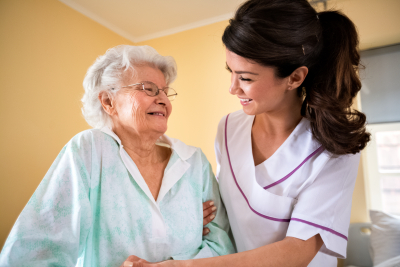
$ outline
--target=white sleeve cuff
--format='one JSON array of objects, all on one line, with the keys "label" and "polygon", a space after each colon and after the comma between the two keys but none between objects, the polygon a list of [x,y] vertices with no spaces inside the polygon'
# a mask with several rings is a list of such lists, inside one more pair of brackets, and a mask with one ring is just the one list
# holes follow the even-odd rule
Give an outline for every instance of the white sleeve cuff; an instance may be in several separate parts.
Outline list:
[{"label": "white sleeve cuff", "polygon": [[341,258],[346,258],[347,236],[340,232],[327,226],[324,222],[319,220],[308,218],[303,218],[306,216],[298,216],[293,214],[286,236],[296,237],[302,240],[307,240],[319,233],[324,243],[320,250],[320,252],[336,257]]}]

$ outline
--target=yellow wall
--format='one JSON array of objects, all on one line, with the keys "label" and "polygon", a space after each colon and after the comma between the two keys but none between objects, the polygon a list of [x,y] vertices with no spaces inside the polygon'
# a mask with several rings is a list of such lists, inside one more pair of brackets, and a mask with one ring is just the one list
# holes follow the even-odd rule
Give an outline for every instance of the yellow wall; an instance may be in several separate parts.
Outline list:
[{"label": "yellow wall", "polygon": [[73,135],[89,127],[84,120],[80,111],[80,99],[83,93],[82,81],[87,69],[100,54],[104,54],[108,48],[120,44],[131,44],[133,43],[121,37],[56,0],[0,0],[0,83],[1,87],[0,108],[1,127],[0,136],[0,248],[5,240],[12,225],[61,149]]},{"label": "yellow wall", "polygon": [[[18,215],[34,191],[60,150],[73,135],[89,127],[82,117],[80,110],[80,99],[83,93],[82,82],[85,72],[99,54],[103,54],[107,48],[120,44],[133,44],[56,0],[0,0],[0,73],[1,95],[0,168],[2,172],[0,182],[0,244],[2,244]],[[221,40],[221,34],[228,21],[225,21],[140,43],[154,46],[161,54],[174,56],[178,64],[178,79],[172,86],[177,90],[179,95],[173,104],[173,112],[170,118],[168,135],[180,139],[189,144],[201,147],[215,169],[215,157],[213,151],[213,143],[218,122],[223,115],[241,108],[236,98],[229,94],[230,75],[225,69],[225,55]],[[400,42],[400,17],[397,13],[400,9],[400,0],[337,0],[335,6],[341,8],[353,19],[359,30],[363,49]],[[363,175],[361,167],[354,194],[351,222],[368,220],[366,210]]]}]

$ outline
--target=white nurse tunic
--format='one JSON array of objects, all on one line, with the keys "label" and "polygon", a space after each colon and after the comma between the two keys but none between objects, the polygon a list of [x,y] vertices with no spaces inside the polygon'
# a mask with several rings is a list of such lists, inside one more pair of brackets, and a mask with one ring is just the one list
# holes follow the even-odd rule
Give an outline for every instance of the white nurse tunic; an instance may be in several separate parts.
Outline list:
[{"label": "white nurse tunic", "polygon": [[287,236],[294,237],[305,240],[319,233],[322,238],[324,244],[309,266],[322,267],[337,266],[337,257],[344,259],[346,255],[347,237],[350,217],[352,196],[358,169],[360,154],[336,156],[328,152],[313,138],[308,120],[303,118],[291,134],[272,156],[259,165],[254,166],[251,141],[251,130],[255,116],[248,116],[241,110],[223,117],[219,124],[215,145],[217,160],[217,179],[219,180],[221,196],[226,207],[233,234],[238,252],[250,250],[265,245],[282,240]]}]

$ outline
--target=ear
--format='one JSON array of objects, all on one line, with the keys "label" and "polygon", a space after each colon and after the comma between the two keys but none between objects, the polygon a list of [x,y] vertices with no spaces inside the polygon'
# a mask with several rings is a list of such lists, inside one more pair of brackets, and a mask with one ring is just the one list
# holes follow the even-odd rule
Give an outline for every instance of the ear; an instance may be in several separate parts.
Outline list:
[{"label": "ear", "polygon": [[303,82],[306,77],[308,73],[308,68],[304,66],[302,66],[291,72],[293,73],[289,76],[288,85],[288,89],[291,90],[298,88]]},{"label": "ear", "polygon": [[101,104],[105,112],[111,116],[112,115],[116,114],[116,110],[113,101],[113,97],[110,92],[104,91],[103,91],[99,93],[98,97]]}]

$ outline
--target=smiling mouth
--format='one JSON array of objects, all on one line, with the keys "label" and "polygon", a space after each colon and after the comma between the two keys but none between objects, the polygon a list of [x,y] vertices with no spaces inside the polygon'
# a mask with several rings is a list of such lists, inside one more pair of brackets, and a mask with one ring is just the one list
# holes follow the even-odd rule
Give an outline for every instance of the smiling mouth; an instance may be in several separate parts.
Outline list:
[{"label": "smiling mouth", "polygon": [[249,103],[254,100],[252,99],[240,99],[240,102],[245,103]]},{"label": "smiling mouth", "polygon": [[157,116],[161,116],[165,117],[165,114],[157,112],[152,112],[154,113],[149,113],[147,114]]}]

